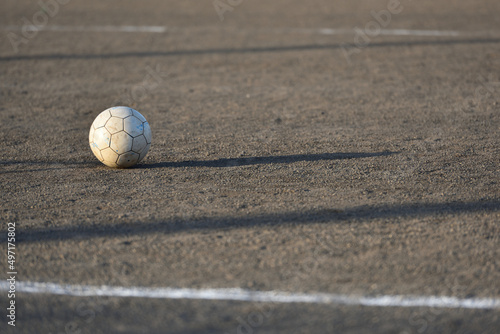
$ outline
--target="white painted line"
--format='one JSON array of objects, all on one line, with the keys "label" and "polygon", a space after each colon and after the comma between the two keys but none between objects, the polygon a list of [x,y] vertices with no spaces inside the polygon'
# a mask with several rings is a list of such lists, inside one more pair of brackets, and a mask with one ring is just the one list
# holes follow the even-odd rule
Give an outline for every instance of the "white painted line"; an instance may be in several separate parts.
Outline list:
[{"label": "white painted line", "polygon": [[18,26],[8,26],[3,28],[3,30],[16,31],[23,29],[30,31],[44,31],[67,32],[128,32],[126,33],[136,32],[159,33],[163,33],[167,31],[167,27],[163,26],[97,26],[53,26],[49,25],[45,26],[36,26],[35,25],[22,27]]},{"label": "white painted line", "polygon": [[[178,31],[183,30],[193,32],[197,30],[207,31],[208,30],[219,30],[222,28],[214,27],[204,27],[200,28],[192,27],[179,28],[181,27],[151,26],[60,26],[56,25],[38,26],[33,25],[31,26],[8,26],[0,27],[0,30],[15,31],[20,31],[24,29],[31,31],[76,32],[124,32],[128,33],[135,32],[158,33],[163,33],[169,31]],[[381,29],[377,35],[396,36],[439,36],[444,37],[468,35],[475,36],[488,36],[493,32],[477,32],[471,33],[447,30],[422,30],[400,29]],[[263,28],[261,29],[246,29],[245,31],[252,33],[254,32],[273,33],[279,34],[288,33],[318,34],[323,35],[355,35],[356,31],[352,28]]]},{"label": "white painted line", "polygon": [[[82,297],[98,296],[115,297],[132,297],[141,298],[215,300],[278,303],[298,303],[321,304],[352,305],[379,307],[422,307],[445,308],[490,309],[500,309],[500,298],[461,298],[442,296],[415,296],[393,295],[364,296],[318,293],[292,293],[277,291],[254,291],[235,288],[231,289],[200,289],[178,288],[142,287],[100,286],[74,285],[64,285],[52,283],[30,282],[16,282],[16,292],[36,294],[49,294]],[[0,291],[9,291],[9,282],[0,280]]]},{"label": "white painted line", "polygon": [[[399,29],[380,29],[378,35],[397,36],[459,36],[462,34],[457,31],[451,31],[429,30],[421,30]],[[355,34],[354,29],[346,30],[348,29],[335,29],[324,28],[316,31],[320,34],[327,35],[336,35]]]},{"label": "white painted line", "polygon": [[453,31],[427,30],[417,30],[399,29],[395,29],[389,30],[385,29],[381,29],[380,33],[383,35],[409,36],[459,36],[462,34],[461,33],[457,31]]},{"label": "white painted line", "polygon": [[[228,28],[218,26],[196,27],[178,27],[156,26],[134,26],[130,25],[118,26],[107,25],[99,26],[72,26],[52,25],[38,26],[34,25],[18,26],[0,26],[0,30],[7,31],[39,31],[62,32],[113,32],[136,33],[140,32],[145,33],[154,33],[177,32],[182,31],[188,33],[215,31],[213,32],[227,30]],[[399,29],[380,29],[376,35],[395,36],[424,36],[447,37],[467,36],[472,37],[488,37],[500,35],[500,31],[468,31],[440,30]],[[302,34],[335,35],[356,35],[356,28],[290,28],[258,28],[242,29],[246,33],[287,34],[295,33]],[[230,30],[236,31],[235,27]]]}]

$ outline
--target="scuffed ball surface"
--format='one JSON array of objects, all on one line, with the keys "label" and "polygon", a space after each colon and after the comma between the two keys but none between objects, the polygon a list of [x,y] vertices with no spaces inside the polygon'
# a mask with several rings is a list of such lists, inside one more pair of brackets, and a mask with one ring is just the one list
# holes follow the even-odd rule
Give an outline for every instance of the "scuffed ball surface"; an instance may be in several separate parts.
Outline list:
[{"label": "scuffed ball surface", "polygon": [[98,115],[91,126],[89,136],[89,143],[92,151],[97,158],[104,164],[110,167],[123,168],[131,167],[141,161],[146,155],[150,147],[152,138],[150,126],[144,116],[134,109],[127,107],[120,106],[110,108],[105,110]]}]

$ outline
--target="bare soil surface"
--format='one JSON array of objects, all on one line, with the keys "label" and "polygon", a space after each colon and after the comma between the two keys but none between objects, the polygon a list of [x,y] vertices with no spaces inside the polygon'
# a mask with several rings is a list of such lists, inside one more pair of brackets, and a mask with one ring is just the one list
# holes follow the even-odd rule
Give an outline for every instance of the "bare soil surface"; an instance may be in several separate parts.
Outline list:
[{"label": "bare soil surface", "polygon": [[[21,35],[22,17],[32,20],[41,7],[32,1],[5,2],[1,11],[0,64],[0,184],[1,254],[7,254],[6,222],[16,222],[18,280],[89,285],[213,288],[241,287],[246,289],[337,293],[359,295],[427,295],[500,298],[500,22],[498,1],[402,1],[384,29],[458,31],[448,36],[418,36],[373,34],[363,46],[355,47],[354,27],[364,28],[373,18],[369,12],[387,10],[388,1],[244,1],[225,14],[222,22],[211,1],[73,1],[61,6],[46,27],[167,26],[166,32],[40,31],[14,49],[7,34]],[[286,333],[497,333],[500,325],[500,310],[397,308],[294,304],[290,305],[188,300],[154,300],[138,298],[88,298],[18,294],[18,322],[14,329],[1,320],[1,333]],[[153,143],[146,159],[131,169],[111,169],[98,162],[88,146],[88,129],[99,112],[115,105],[127,105],[141,111],[153,130]],[[353,30],[353,34],[324,34],[321,28]],[[0,260],[0,271],[7,273],[6,259]],[[6,292],[0,296],[2,308],[8,304]],[[243,328],[255,316],[259,325]]]}]

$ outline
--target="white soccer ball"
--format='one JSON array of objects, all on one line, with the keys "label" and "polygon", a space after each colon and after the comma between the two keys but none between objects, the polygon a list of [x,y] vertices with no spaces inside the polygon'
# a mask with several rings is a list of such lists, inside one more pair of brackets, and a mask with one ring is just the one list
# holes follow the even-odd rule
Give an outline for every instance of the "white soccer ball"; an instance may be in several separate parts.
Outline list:
[{"label": "white soccer ball", "polygon": [[110,167],[126,168],[134,165],[142,160],[146,155],[150,147],[152,136],[150,127],[144,116],[134,109],[127,107],[120,106],[110,108],[105,110],[98,115],[91,126],[89,136],[89,143],[93,153],[101,162]]}]

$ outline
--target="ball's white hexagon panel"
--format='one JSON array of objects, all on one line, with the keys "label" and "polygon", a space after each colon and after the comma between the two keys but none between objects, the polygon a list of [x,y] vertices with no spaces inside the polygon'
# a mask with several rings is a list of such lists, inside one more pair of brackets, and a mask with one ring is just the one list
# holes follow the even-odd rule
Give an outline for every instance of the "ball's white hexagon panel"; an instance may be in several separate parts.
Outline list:
[{"label": "ball's white hexagon panel", "polygon": [[118,158],[118,154],[111,148],[109,147],[102,150],[101,149],[101,154],[103,159],[102,162],[106,165],[110,167],[118,167],[117,163],[116,162]]},{"label": "ball's white hexagon panel", "polygon": [[96,143],[91,143],[91,149],[95,156],[101,161],[103,161],[103,160],[100,150],[96,147],[98,146],[94,144]]},{"label": "ball's white hexagon panel", "polygon": [[101,150],[109,146],[111,139],[111,135],[107,129],[103,127],[99,128],[94,131],[92,144],[96,145],[97,148]]},{"label": "ball's white hexagon panel", "polygon": [[106,111],[101,112],[96,118],[93,123],[93,127],[96,129],[104,126],[108,120],[111,116],[110,111],[108,110],[104,110]]},{"label": "ball's white hexagon panel", "polygon": [[138,154],[134,152],[130,151],[123,154],[119,155],[117,162],[117,166],[124,168],[129,167],[134,165],[138,162],[139,158],[139,154]]},{"label": "ball's white hexagon panel", "polygon": [[152,134],[151,129],[148,122],[146,122],[143,124],[144,130],[144,135],[148,144],[150,144],[152,140]]},{"label": "ball's white hexagon panel", "polygon": [[148,152],[151,145],[152,144],[148,144],[146,147],[146,148],[143,149],[140,154],[139,161],[140,161],[145,157]]},{"label": "ball's white hexagon panel", "polygon": [[123,118],[116,117],[113,117],[109,118],[105,125],[105,128],[112,134],[116,133],[120,131],[123,131],[123,122],[124,122]]},{"label": "ball's white hexagon panel", "polygon": [[131,135],[133,137],[139,136],[139,135],[143,134],[144,130],[143,122],[134,116],[131,116],[124,119],[124,131]]},{"label": "ball's white hexagon panel", "polygon": [[122,154],[132,150],[133,138],[129,135],[123,131],[120,132],[116,133],[111,136],[111,141],[110,146],[113,150],[119,154]]},{"label": "ball's white hexagon panel", "polygon": [[136,110],[132,109],[133,115],[144,123],[145,121],[146,123],[146,118]]},{"label": "ball's white hexagon panel", "polygon": [[147,143],[145,138],[144,135],[140,135],[134,138],[133,139],[132,151],[139,153],[141,153],[143,149],[147,146]]},{"label": "ball's white hexagon panel", "polygon": [[93,142],[93,138],[95,130],[93,126],[93,124],[90,128],[89,135],[89,143],[92,144]]},{"label": "ball's white hexagon panel", "polygon": [[131,108],[122,106],[117,106],[119,107],[115,107],[108,109],[110,111],[111,115],[116,117],[123,118],[130,116],[134,113],[133,112]]}]

